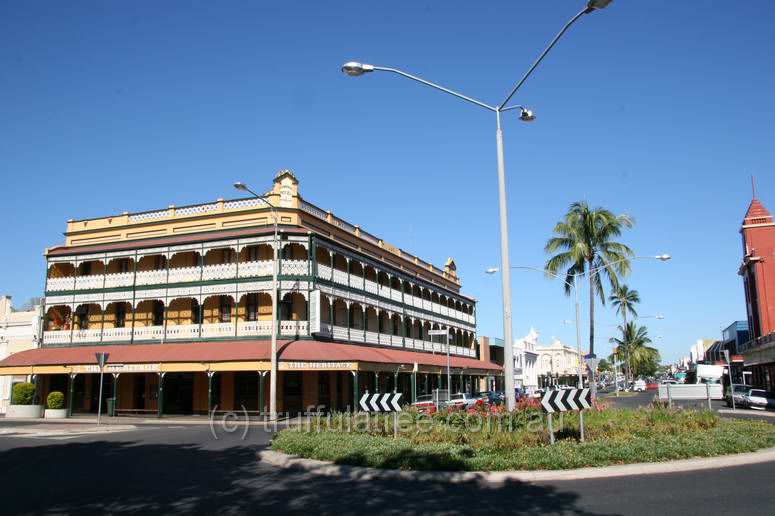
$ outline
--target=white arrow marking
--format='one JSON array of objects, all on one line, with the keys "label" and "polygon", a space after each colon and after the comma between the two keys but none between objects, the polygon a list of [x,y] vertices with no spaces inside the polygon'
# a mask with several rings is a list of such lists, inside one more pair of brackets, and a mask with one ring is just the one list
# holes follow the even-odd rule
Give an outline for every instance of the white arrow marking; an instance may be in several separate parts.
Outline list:
[{"label": "white arrow marking", "polygon": [[401,409],[399,404],[398,403],[402,395],[401,393],[396,393],[393,397],[392,401],[391,402],[393,407],[395,411],[400,411]]},{"label": "white arrow marking", "polygon": [[590,391],[588,388],[584,388],[582,392],[582,403],[584,404],[585,408],[591,408],[590,395]]},{"label": "white arrow marking", "polygon": [[391,394],[383,394],[380,402],[381,404],[382,410],[386,412],[390,412],[391,410],[390,406],[388,404],[389,401],[392,396]]},{"label": "white arrow marking", "polygon": [[566,404],[570,411],[571,410],[579,410],[579,408],[576,404],[574,399],[577,392],[577,391],[578,390],[574,389],[573,390],[569,390],[567,391],[566,400]]},{"label": "white arrow marking", "polygon": [[541,404],[544,409],[547,413],[551,413],[555,412],[555,411],[550,402],[553,392],[550,391],[545,393],[544,394],[541,400]]},{"label": "white arrow marking", "polygon": [[379,402],[380,394],[373,394],[370,399],[370,404],[373,412],[374,411],[379,411],[381,410],[378,403]]},{"label": "white arrow marking", "polygon": [[360,400],[359,404],[362,410],[368,412],[370,409],[368,405],[368,399],[370,395],[368,394],[364,394]]}]

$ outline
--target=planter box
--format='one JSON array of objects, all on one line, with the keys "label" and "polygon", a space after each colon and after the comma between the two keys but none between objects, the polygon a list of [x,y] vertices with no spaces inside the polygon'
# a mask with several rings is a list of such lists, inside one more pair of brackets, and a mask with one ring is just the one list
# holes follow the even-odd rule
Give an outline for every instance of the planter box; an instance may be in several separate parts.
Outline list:
[{"label": "planter box", "polygon": [[43,405],[18,405],[8,404],[5,418],[41,418],[43,415]]},{"label": "planter box", "polygon": [[45,409],[44,417],[50,419],[62,419],[67,418],[67,409]]}]

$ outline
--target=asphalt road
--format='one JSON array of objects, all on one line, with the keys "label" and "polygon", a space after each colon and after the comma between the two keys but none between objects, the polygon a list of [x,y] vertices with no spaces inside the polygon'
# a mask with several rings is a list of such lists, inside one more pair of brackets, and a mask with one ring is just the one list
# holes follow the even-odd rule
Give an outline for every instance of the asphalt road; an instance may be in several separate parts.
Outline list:
[{"label": "asphalt road", "polygon": [[[220,431],[216,440],[207,426],[159,425],[119,433],[41,438],[0,436],[0,492],[3,514],[199,513],[218,514],[240,513],[373,514],[574,514],[591,515],[614,514],[768,514],[775,505],[774,463],[699,472],[583,481],[568,481],[532,484],[516,482],[501,486],[400,481],[348,481],[305,473],[274,469],[257,461],[255,452],[268,444],[271,434],[253,426],[242,440],[243,426],[231,434]],[[7,422],[0,422],[0,431],[15,428]]]}]

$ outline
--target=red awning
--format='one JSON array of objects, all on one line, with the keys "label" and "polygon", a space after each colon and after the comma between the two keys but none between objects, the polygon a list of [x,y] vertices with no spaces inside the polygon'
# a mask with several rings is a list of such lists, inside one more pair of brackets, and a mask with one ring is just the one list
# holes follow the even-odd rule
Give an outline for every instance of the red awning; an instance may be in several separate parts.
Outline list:
[{"label": "red awning", "polygon": [[[251,361],[270,360],[270,340],[253,340],[248,341],[195,342],[183,343],[89,346],[54,348],[42,348],[20,352],[12,355],[0,362],[0,367],[9,367],[55,365],[79,365],[96,363],[95,352],[108,352],[110,363],[162,363]],[[446,367],[447,362],[446,355],[369,346],[309,340],[278,341],[279,359],[283,361],[341,362],[345,361],[390,364],[418,365]],[[503,368],[499,365],[473,358],[450,356],[450,367],[484,370],[499,373]]]}]

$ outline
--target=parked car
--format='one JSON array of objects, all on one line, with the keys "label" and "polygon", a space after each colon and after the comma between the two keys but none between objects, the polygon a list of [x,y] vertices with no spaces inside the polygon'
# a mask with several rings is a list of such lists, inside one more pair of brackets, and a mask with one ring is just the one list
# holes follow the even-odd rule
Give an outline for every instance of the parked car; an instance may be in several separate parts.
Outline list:
[{"label": "parked car", "polygon": [[758,410],[775,409],[775,393],[768,392],[760,389],[750,389],[747,394],[742,397],[742,406],[749,408]]},{"label": "parked car", "polygon": [[422,412],[429,410],[435,406],[433,400],[433,395],[420,395],[412,405],[413,406]]},{"label": "parked car", "polygon": [[449,406],[460,408],[467,408],[476,404],[477,398],[468,394],[462,393],[457,393],[450,396]]},{"label": "parked car", "polygon": [[474,397],[477,404],[495,405],[499,405],[505,403],[505,393],[502,391],[484,391],[476,394]]},{"label": "parked car", "polygon": [[646,382],[644,380],[638,379],[633,382],[632,390],[636,392],[642,392],[646,390],[647,386]]},{"label": "parked car", "polygon": [[745,406],[744,397],[752,390],[752,386],[744,384],[732,384],[732,390],[728,389],[725,395],[725,400],[727,407],[732,407],[732,397],[730,394],[730,390],[734,398],[734,403],[736,407],[741,407]]}]

